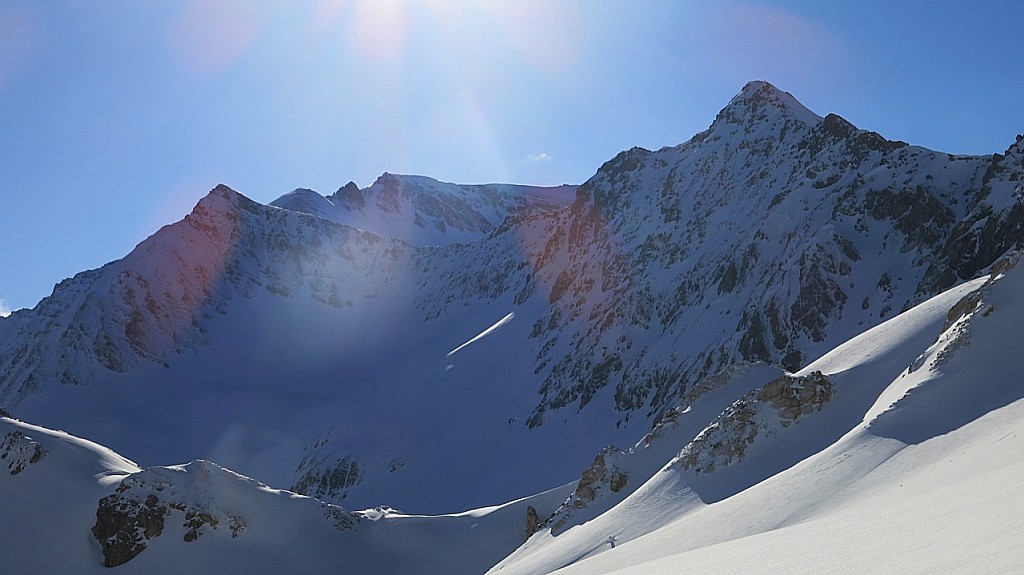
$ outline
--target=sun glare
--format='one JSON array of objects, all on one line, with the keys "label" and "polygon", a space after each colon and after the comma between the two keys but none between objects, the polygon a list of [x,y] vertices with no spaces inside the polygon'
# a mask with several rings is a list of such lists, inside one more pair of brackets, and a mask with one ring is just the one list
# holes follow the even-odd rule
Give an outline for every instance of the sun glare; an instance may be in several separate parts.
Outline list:
[{"label": "sun glare", "polygon": [[182,11],[171,33],[172,46],[183,67],[194,72],[211,75],[226,71],[250,48],[257,35],[259,24],[255,11],[247,4],[236,0],[191,0]]},{"label": "sun glare", "polygon": [[355,3],[349,35],[350,47],[354,52],[363,56],[381,60],[393,60],[402,56],[407,38],[409,23],[405,3],[400,0],[366,0]]},{"label": "sun glare", "polygon": [[388,61],[406,56],[412,35],[421,27],[439,26],[441,37],[457,42],[459,37],[486,35],[488,30],[497,30],[497,35],[482,38],[512,50],[523,60],[543,69],[563,69],[575,60],[580,42],[579,15],[572,9],[543,2],[489,2],[474,0],[322,0],[313,8],[314,28],[331,28],[341,18],[349,22],[345,33],[351,50],[364,57]]}]

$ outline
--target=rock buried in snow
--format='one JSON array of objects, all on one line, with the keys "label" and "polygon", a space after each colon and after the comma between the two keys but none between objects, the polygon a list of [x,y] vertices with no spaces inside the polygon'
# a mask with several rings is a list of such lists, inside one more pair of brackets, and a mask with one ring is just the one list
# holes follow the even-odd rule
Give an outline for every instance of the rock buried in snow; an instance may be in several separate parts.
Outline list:
[{"label": "rock buried in snow", "polygon": [[6,434],[3,441],[0,445],[0,460],[6,463],[11,475],[16,475],[25,470],[27,466],[39,462],[47,452],[39,443],[26,436],[21,431],[12,431]]},{"label": "rock buried in snow", "polygon": [[771,381],[759,389],[753,390],[732,404],[679,453],[678,462],[684,470],[694,469],[697,473],[712,473],[716,470],[741,461],[745,458],[747,449],[759,435],[767,436],[782,428],[788,427],[801,417],[818,411],[833,397],[833,382],[817,371],[805,376],[784,375]]}]

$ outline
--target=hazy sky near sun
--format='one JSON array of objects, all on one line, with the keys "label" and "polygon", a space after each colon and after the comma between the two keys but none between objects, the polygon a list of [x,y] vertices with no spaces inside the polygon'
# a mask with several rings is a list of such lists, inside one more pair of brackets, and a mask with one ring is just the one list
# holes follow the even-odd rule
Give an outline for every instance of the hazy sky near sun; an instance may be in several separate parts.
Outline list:
[{"label": "hazy sky near sun", "polygon": [[0,311],[33,306],[61,279],[121,257],[162,225],[181,219],[206,192],[221,182],[264,204],[299,186],[330,194],[350,180],[366,187],[383,172],[419,174],[460,183],[506,182],[530,184],[582,183],[617,152],[637,145],[651,149],[680,143],[704,128],[749,79],[767,79],[821,115],[833,112],[887,137],[948,152],[986,154],[1003,151],[1024,128],[1024,4],[1019,0],[982,2],[862,0],[858,2],[629,0],[94,0],[0,0]]}]

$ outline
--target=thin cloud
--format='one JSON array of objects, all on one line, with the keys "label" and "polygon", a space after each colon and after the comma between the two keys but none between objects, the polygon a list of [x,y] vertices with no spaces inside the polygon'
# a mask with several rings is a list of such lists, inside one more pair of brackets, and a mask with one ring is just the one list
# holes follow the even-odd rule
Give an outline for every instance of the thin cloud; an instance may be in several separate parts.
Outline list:
[{"label": "thin cloud", "polygon": [[530,162],[545,162],[550,161],[554,158],[546,153],[543,152],[538,154],[531,154],[526,157],[526,160]]},{"label": "thin cloud", "polygon": [[3,299],[0,299],[0,317],[7,317],[11,314],[11,310],[7,307]]}]

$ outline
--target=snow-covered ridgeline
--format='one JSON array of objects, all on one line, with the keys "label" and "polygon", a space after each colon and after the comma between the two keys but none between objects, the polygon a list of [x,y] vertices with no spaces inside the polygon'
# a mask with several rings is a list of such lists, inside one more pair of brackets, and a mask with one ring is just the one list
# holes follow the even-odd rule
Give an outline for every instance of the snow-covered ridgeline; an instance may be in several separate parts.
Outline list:
[{"label": "snow-covered ridgeline", "polygon": [[447,183],[421,176],[396,175],[385,173],[370,186],[361,190],[351,181],[331,195],[325,197],[309,189],[298,189],[272,201],[271,205],[316,216],[388,237],[400,239],[414,245],[443,245],[477,240],[495,228],[509,215],[545,209],[556,210],[568,204],[574,197],[576,186],[538,187],[503,184],[463,185]]},{"label": "snow-covered ridgeline", "polygon": [[143,469],[106,448],[84,439],[0,416],[0,503],[7,519],[0,526],[5,552],[0,558],[4,573],[106,573],[111,566],[125,573],[180,573],[184,569],[230,573],[277,572],[336,573],[340,564],[352,572],[433,573],[481,573],[525,540],[527,508],[549,514],[568,491],[568,486],[502,505],[441,516],[412,516],[384,508],[354,512],[290,492],[275,489],[206,461]]}]

